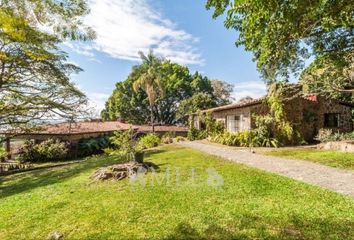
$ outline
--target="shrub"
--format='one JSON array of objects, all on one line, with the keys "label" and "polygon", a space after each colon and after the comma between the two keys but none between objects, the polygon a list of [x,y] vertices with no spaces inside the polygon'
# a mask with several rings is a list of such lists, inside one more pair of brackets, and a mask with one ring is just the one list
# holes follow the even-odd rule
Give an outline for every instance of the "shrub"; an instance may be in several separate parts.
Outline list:
[{"label": "shrub", "polygon": [[321,142],[341,141],[354,140],[354,132],[349,133],[345,133],[333,132],[333,130],[331,129],[320,129],[319,133],[318,134],[315,139]]},{"label": "shrub", "polygon": [[162,139],[161,139],[164,144],[169,144],[173,143],[173,138],[175,135],[175,134],[171,132],[169,132],[165,133],[162,137]]},{"label": "shrub", "polygon": [[83,156],[88,156],[96,154],[100,154],[104,152],[103,149],[110,147],[111,145],[110,141],[109,136],[102,136],[95,138],[83,139],[79,141],[78,146],[78,155]]},{"label": "shrub", "polygon": [[0,148],[0,161],[1,159],[1,158],[5,158],[7,154],[6,150],[4,148]]},{"label": "shrub", "polygon": [[206,139],[208,137],[208,133],[207,130],[199,130],[195,128],[190,128],[189,133],[188,131],[187,139],[191,141]]},{"label": "shrub", "polygon": [[226,132],[219,134],[215,134],[209,139],[213,142],[219,143],[225,145],[231,146],[246,147],[251,146],[249,145],[253,143],[251,142],[250,141],[250,132],[248,131],[242,131],[244,132],[240,132],[232,133]]},{"label": "shrub", "polygon": [[157,136],[154,134],[148,134],[140,138],[139,143],[140,146],[145,149],[156,147],[161,143],[161,139]]},{"label": "shrub", "polygon": [[132,129],[130,129],[126,131],[116,131],[112,137],[110,139],[115,148],[112,152],[111,149],[106,149],[106,152],[110,152],[110,155],[116,155],[127,158],[127,161],[130,161],[143,162],[144,156],[144,148],[137,139],[137,132]]},{"label": "shrub", "polygon": [[137,133],[132,129],[128,129],[130,130],[120,131],[116,131],[112,137],[110,137],[110,140],[115,149],[116,150],[121,151],[124,153],[129,154],[139,152],[140,152],[144,149],[142,147],[137,140]]},{"label": "shrub", "polygon": [[176,139],[177,142],[180,142],[185,141],[185,138],[181,136],[177,136]]},{"label": "shrub", "polygon": [[49,139],[39,144],[34,144],[28,140],[25,144],[19,151],[19,153],[18,160],[24,162],[43,162],[63,160],[66,158],[69,150],[66,143],[62,142],[59,141],[59,140]]},{"label": "shrub", "polygon": [[211,113],[206,113],[205,116],[200,115],[201,121],[205,123],[206,129],[209,134],[216,134],[223,133],[225,129],[224,125],[222,122],[218,121],[216,121],[213,117]]},{"label": "shrub", "polygon": [[276,136],[276,134],[274,128],[274,121],[272,117],[268,115],[264,115],[266,116],[255,116],[255,129],[252,130],[252,145],[255,147],[277,147],[280,145],[279,141]]}]

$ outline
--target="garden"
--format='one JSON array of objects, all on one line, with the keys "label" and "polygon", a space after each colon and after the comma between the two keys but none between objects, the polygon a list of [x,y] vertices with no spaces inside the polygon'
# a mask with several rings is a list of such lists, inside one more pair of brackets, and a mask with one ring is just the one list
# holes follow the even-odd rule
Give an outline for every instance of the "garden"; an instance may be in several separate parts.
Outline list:
[{"label": "garden", "polygon": [[87,158],[79,162],[59,167],[15,174],[1,177],[0,193],[0,239],[46,239],[54,233],[67,239],[191,239],[315,239],[352,239],[354,230],[354,204],[350,198],[309,185],[233,163],[176,145],[167,145],[146,151],[145,162],[152,162],[158,166],[158,170],[148,173],[135,181],[130,180],[95,182],[90,179],[91,174],[99,168],[127,161],[120,156],[101,155]]}]

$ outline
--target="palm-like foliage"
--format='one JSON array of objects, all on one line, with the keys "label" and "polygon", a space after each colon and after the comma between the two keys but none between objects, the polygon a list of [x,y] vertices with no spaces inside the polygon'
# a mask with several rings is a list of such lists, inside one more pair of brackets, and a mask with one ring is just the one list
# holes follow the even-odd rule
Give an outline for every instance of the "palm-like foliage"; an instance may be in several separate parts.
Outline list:
[{"label": "palm-like foliage", "polygon": [[155,103],[158,94],[163,97],[165,93],[164,86],[162,78],[162,74],[160,70],[161,64],[164,60],[154,55],[151,50],[146,56],[143,52],[139,52],[140,57],[142,60],[142,64],[144,67],[142,72],[135,82],[133,84],[133,88],[136,93],[141,89],[145,91],[148,97],[150,106],[152,129],[154,133],[154,124],[153,107]]}]

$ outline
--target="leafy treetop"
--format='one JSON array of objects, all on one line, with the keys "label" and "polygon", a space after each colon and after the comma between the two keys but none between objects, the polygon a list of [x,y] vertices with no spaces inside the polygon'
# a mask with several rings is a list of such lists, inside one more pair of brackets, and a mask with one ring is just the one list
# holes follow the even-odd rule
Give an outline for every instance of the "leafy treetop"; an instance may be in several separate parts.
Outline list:
[{"label": "leafy treetop", "polygon": [[[284,1],[270,0],[207,0],[206,9],[214,9],[213,17],[215,18],[227,12],[225,27],[237,30],[239,34],[236,44],[245,46],[246,50],[253,52],[257,67],[266,81],[271,82],[282,80],[288,80],[292,74],[296,75],[302,72],[305,67],[306,60],[314,58],[314,62],[308,70],[317,74],[321,82],[324,77],[328,81],[334,81],[333,77],[341,75],[346,68],[353,66],[354,38],[354,3],[350,0],[337,0],[333,1],[313,0]],[[349,83],[347,77],[340,83],[331,91],[354,89],[353,77]]]},{"label": "leafy treetop", "polygon": [[14,16],[26,20],[29,26],[39,29],[40,27],[49,29],[63,39],[78,40],[87,40],[95,38],[95,32],[88,26],[83,23],[83,17],[89,13],[89,8],[86,0],[13,0],[0,0],[0,8],[4,11],[8,11],[12,12]]}]

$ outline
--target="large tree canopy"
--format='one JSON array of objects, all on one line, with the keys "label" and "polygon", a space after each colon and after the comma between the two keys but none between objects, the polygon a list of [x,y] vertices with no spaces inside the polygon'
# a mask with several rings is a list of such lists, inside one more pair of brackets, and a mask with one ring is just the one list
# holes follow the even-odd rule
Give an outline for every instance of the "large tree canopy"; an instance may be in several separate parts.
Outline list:
[{"label": "large tree canopy", "polygon": [[10,9],[1,9],[0,12],[0,115],[0,128],[24,126],[31,122],[56,117],[73,117],[80,112],[79,107],[86,102],[86,98],[84,94],[77,89],[70,80],[70,74],[80,71],[81,69],[71,64],[67,63],[67,56],[56,47],[60,40],[54,35],[39,31],[28,24],[27,20],[14,14]]},{"label": "large tree canopy", "polygon": [[87,40],[95,37],[95,33],[89,26],[85,26],[83,22],[83,16],[87,15],[89,11],[87,0],[0,0],[0,9],[11,11],[16,16],[25,19],[30,27],[47,29],[51,31],[61,38],[73,40]]},{"label": "large tree canopy", "polygon": [[[186,115],[196,110],[208,108],[216,106],[221,102],[228,102],[224,99],[219,99],[215,94],[210,80],[198,73],[191,74],[188,68],[166,60],[158,67],[162,77],[162,83],[165,89],[163,98],[160,94],[156,94],[156,100],[153,106],[153,112],[156,123],[163,124],[174,124],[185,121]],[[133,91],[133,84],[141,75],[144,68],[143,64],[133,67],[132,72],[125,81],[116,84],[116,88],[106,104],[106,108],[102,112],[102,118],[106,120],[124,120],[130,123],[137,124],[149,124],[149,100],[145,92],[141,90],[137,92]],[[187,103],[194,103],[192,106]],[[226,93],[227,97],[231,95]]]},{"label": "large tree canopy", "polygon": [[223,105],[230,104],[232,100],[236,100],[232,97],[233,90],[234,92],[234,87],[233,85],[221,80],[211,80],[211,84],[213,89],[214,94],[217,99],[218,100],[217,105]]},{"label": "large tree canopy", "polygon": [[[354,60],[353,56],[354,48],[354,2],[350,0],[299,0],[295,1],[261,0],[207,0],[207,9],[214,8],[214,17],[218,17],[227,11],[225,26],[237,30],[239,34],[236,44],[244,46],[248,51],[252,51],[259,70],[266,81],[288,80],[292,74],[300,74],[306,66],[306,59],[316,59],[306,73],[316,73],[319,81],[326,80],[334,81],[334,77],[342,74],[345,69],[352,67]],[[354,85],[353,81],[348,83],[348,78],[342,78],[343,82],[337,82],[333,91],[353,89]]]}]

